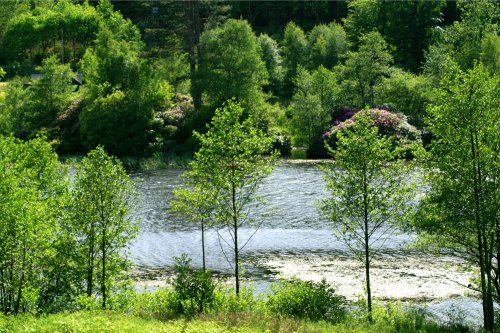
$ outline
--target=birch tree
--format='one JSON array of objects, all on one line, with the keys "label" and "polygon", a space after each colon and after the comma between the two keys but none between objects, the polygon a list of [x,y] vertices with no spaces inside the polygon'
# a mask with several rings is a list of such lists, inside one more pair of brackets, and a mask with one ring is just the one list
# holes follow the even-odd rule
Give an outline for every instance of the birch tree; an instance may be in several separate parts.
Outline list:
[{"label": "birch tree", "polygon": [[251,117],[243,121],[244,109],[234,101],[228,101],[223,108],[217,109],[214,117],[205,134],[193,133],[199,139],[201,146],[190,166],[200,176],[199,181],[203,183],[210,192],[217,194],[214,208],[215,222],[228,232],[230,240],[226,241],[233,253],[233,266],[235,277],[235,291],[238,296],[240,289],[240,252],[248,241],[242,243],[238,233],[242,226],[251,224],[252,220],[249,216],[250,204],[258,198],[257,189],[267,175],[271,173],[277,157],[276,153],[265,156],[271,152],[272,140],[259,129],[254,126]]},{"label": "birch tree", "polygon": [[368,318],[372,322],[372,293],[370,277],[370,270],[373,257],[386,241],[396,230],[397,224],[401,222],[405,208],[411,197],[412,186],[409,180],[410,164],[404,164],[402,160],[398,160],[401,151],[392,147],[391,140],[378,134],[378,128],[373,125],[373,121],[368,114],[361,112],[356,115],[353,125],[338,132],[338,142],[336,151],[327,147],[336,163],[326,164],[323,168],[327,187],[331,197],[320,202],[320,210],[323,215],[333,222],[336,236],[345,243],[359,261],[364,265],[365,275]]}]

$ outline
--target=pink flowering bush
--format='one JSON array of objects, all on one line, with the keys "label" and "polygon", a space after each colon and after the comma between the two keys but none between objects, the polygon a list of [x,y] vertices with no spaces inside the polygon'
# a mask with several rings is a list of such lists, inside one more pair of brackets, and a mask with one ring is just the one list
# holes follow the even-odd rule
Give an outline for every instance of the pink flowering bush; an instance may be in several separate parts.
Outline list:
[{"label": "pink flowering bush", "polygon": [[393,144],[407,150],[407,157],[411,157],[410,146],[421,141],[420,133],[414,126],[410,125],[404,115],[391,112],[388,107],[384,106],[383,107],[370,109],[357,112],[352,112],[352,116],[342,121],[335,120],[333,126],[323,134],[323,139],[331,146],[335,149],[337,138],[337,133],[342,130],[348,128],[354,124],[359,113],[369,114],[373,121],[373,123],[378,129],[380,134],[391,137]]}]

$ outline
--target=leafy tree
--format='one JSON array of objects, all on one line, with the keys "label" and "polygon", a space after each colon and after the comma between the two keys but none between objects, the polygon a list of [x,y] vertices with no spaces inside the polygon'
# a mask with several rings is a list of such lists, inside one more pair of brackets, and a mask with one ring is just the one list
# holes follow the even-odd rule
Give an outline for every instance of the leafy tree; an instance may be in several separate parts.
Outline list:
[{"label": "leafy tree", "polygon": [[328,126],[330,122],[331,118],[330,114],[336,105],[339,93],[335,74],[321,66],[317,70],[310,74],[306,69],[300,68],[296,79],[296,84],[297,88],[289,108],[291,116],[290,124],[295,144],[300,145],[305,145],[308,149],[310,155],[314,155],[315,152],[322,143],[321,135]]},{"label": "leafy tree", "polygon": [[[6,95],[4,91],[3,90],[5,89],[0,89],[0,135],[10,133],[11,120],[9,114],[8,116],[7,111],[5,105]],[[0,82],[3,77],[4,77],[6,73],[2,67],[0,67]]]},{"label": "leafy tree", "polygon": [[33,108],[32,89],[26,89],[27,79],[18,77],[17,77],[10,81],[7,87],[4,104],[2,108],[0,108],[0,113],[3,120],[2,123],[2,134],[9,135],[16,131],[27,127],[28,121],[27,115],[31,114]]},{"label": "leafy tree", "polygon": [[276,153],[266,156],[270,151],[273,140],[254,126],[251,117],[243,120],[244,109],[234,101],[228,101],[224,107],[217,109],[214,117],[205,134],[193,133],[199,139],[201,146],[190,166],[190,170],[196,170],[197,175],[203,175],[202,180],[210,193],[217,193],[216,200],[212,203],[214,207],[215,221],[231,235],[230,246],[234,255],[235,291],[238,296],[240,289],[240,253],[246,244],[242,244],[238,233],[241,226],[252,222],[248,215],[249,206],[256,198],[256,191],[264,178],[271,172],[277,156]]},{"label": "leafy tree", "polygon": [[294,85],[293,81],[296,77],[299,66],[305,67],[307,64],[307,39],[303,30],[293,22],[289,22],[285,28],[282,43],[282,51],[285,74],[284,81],[285,89],[284,93],[289,96],[291,95]]},{"label": "leafy tree", "polygon": [[182,174],[183,185],[177,188],[173,192],[174,199],[170,202],[172,211],[183,216],[193,223],[199,223],[201,230],[201,237],[202,259],[203,270],[206,270],[205,249],[205,229],[211,222],[213,225],[214,211],[217,205],[217,195],[206,183],[205,175],[199,174],[196,168],[196,163],[190,163],[190,169]]},{"label": "leafy tree", "polygon": [[[462,70],[466,70],[472,68],[475,62],[480,60],[483,45],[485,47],[493,41],[490,36],[494,35],[498,36],[500,32],[500,5],[497,1],[485,0],[479,0],[477,1],[461,1],[456,4],[460,12],[460,21],[456,21],[442,31],[439,42],[431,48],[426,56],[426,62],[425,66],[431,68],[433,74],[439,73],[443,75],[437,77],[437,82],[449,73],[444,72],[441,68],[449,68],[449,59],[457,63]],[[486,38],[490,42],[482,42]]]},{"label": "leafy tree", "polygon": [[[0,200],[0,264],[0,308],[3,313],[35,312],[46,302],[48,285],[56,282],[51,279],[50,270],[54,268],[55,246],[58,242],[59,230],[59,223],[66,197],[66,175],[50,145],[41,139],[23,142],[8,138],[0,137],[0,193],[2,200]],[[58,289],[59,295],[67,291]]]},{"label": "leafy tree", "polygon": [[33,97],[35,101],[35,106],[36,110],[31,119],[31,128],[39,128],[45,126],[53,126],[57,118],[66,108],[70,102],[70,97],[73,87],[71,83],[74,74],[68,65],[62,65],[56,57],[53,56],[43,60],[42,65],[37,68],[44,76],[36,80],[33,85]]},{"label": "leafy tree", "polygon": [[283,61],[280,52],[278,44],[276,41],[266,34],[260,34],[257,40],[260,46],[261,50],[261,57],[265,64],[268,73],[269,79],[269,88],[272,92],[277,93],[281,87],[284,78]]},{"label": "leafy tree", "polygon": [[262,86],[267,83],[268,77],[265,64],[260,57],[261,50],[256,37],[249,24],[245,21],[229,19],[220,27],[202,33],[200,42],[203,58],[200,68],[200,80],[201,88],[206,95],[212,107],[220,107],[227,99],[236,98],[249,112],[257,112],[263,100]]},{"label": "leafy tree", "polygon": [[345,28],[351,42],[357,45],[361,44],[359,37],[369,32],[378,31],[389,44],[395,46],[393,54],[396,64],[413,71],[417,71],[424,59],[424,52],[434,41],[436,37],[436,27],[441,19],[441,11],[445,5],[446,1],[427,1],[423,0],[409,1],[354,0],[348,3],[349,14],[345,21]]},{"label": "leafy tree", "polygon": [[397,112],[402,113],[408,117],[409,123],[421,129],[424,125],[424,118],[426,106],[431,100],[430,92],[431,84],[429,79],[424,75],[419,76],[400,70],[394,70],[390,77],[384,77],[379,85],[375,86],[375,104],[380,105],[386,104],[390,106],[391,110]]},{"label": "leafy tree", "polygon": [[137,199],[137,195],[133,185],[120,162],[107,154],[102,147],[98,147],[87,155],[77,167],[75,177],[70,212],[79,253],[79,265],[88,297],[99,291],[102,302],[102,307],[106,308],[109,295],[128,263],[124,256],[123,251],[135,236],[138,230],[137,220],[133,215]]},{"label": "leafy tree", "polygon": [[200,33],[201,34],[200,1],[195,1],[193,2],[186,2],[184,8],[187,25],[186,23],[187,32],[188,48],[190,70],[191,88],[191,96],[192,94],[195,109],[199,109],[201,102],[201,92],[197,79],[197,66],[199,67],[201,60]]},{"label": "leafy tree", "polygon": [[68,0],[61,0],[56,3],[49,1],[42,1],[32,2],[33,8],[29,6],[28,2],[21,2],[17,4],[14,14],[7,24],[3,38],[4,49],[10,60],[22,62],[28,59],[31,64],[38,63],[39,59],[43,59],[52,55],[59,57],[62,63],[70,61],[76,63],[81,57],[86,49],[94,40],[98,30],[100,18],[95,8],[86,2],[79,4],[72,3]]},{"label": "leafy tree", "polygon": [[[89,150],[100,144],[104,145],[110,152],[119,155],[142,155],[150,143],[155,139],[150,131],[153,125],[155,111],[160,111],[170,104],[172,89],[168,83],[159,79],[152,68],[140,55],[142,45],[134,31],[130,31],[128,23],[124,22],[124,26],[117,26],[113,23],[110,28],[103,27],[97,37],[95,49],[88,49],[82,61],[82,69],[86,76],[85,94],[87,103],[80,115],[82,141]],[[114,12],[105,15],[117,16]]]},{"label": "leafy tree", "polygon": [[308,34],[309,66],[312,69],[316,69],[321,65],[327,68],[332,68],[338,64],[348,48],[347,36],[342,26],[333,22],[327,25],[323,24],[316,25]]},{"label": "leafy tree", "polygon": [[5,29],[9,21],[12,17],[14,14],[16,3],[15,1],[5,1],[0,3],[0,39],[2,38],[5,31]]},{"label": "leafy tree", "polygon": [[387,44],[378,32],[371,32],[361,36],[359,49],[355,52],[347,52],[345,64],[339,66],[338,70],[342,79],[341,83],[344,101],[350,106],[358,107],[362,108],[367,106],[371,107],[374,106],[375,90],[375,86],[381,82],[384,77],[390,76],[392,58],[388,50]]},{"label": "leafy tree", "polygon": [[422,240],[427,249],[433,244],[438,251],[452,251],[465,259],[479,271],[479,285],[477,290],[481,295],[483,305],[484,327],[487,331],[492,331],[494,326],[493,297],[498,302],[500,298],[500,272],[498,264],[500,235],[499,212],[499,190],[498,177],[500,173],[499,158],[499,138],[500,112],[499,108],[500,84],[498,77],[490,77],[482,66],[477,66],[466,72],[457,71],[455,75],[445,77],[437,94],[436,102],[428,107],[430,129],[436,137],[431,146],[427,177],[429,187],[420,203],[420,208],[415,220],[415,225],[420,231]]},{"label": "leafy tree", "polygon": [[73,73],[68,65],[61,65],[56,57],[51,57],[44,60],[41,66],[36,68],[43,76],[28,82],[26,78],[19,78],[14,80],[8,85],[5,110],[6,116],[10,119],[9,134],[12,132],[17,133],[24,130],[30,132],[35,133],[43,128],[53,128],[57,122],[57,117],[63,113],[69,104],[73,87],[71,83]]},{"label": "leafy tree", "polygon": [[489,71],[491,75],[495,75],[500,76],[500,36],[492,34],[487,34],[483,39],[481,43],[481,50],[480,61],[484,64],[485,68]]},{"label": "leafy tree", "polygon": [[361,112],[356,115],[356,120],[353,125],[338,132],[337,150],[328,148],[335,162],[334,164],[327,164],[323,167],[327,189],[331,194],[331,198],[321,201],[320,210],[328,219],[334,223],[337,237],[342,240],[363,264],[365,269],[367,303],[369,320],[372,321],[372,299],[370,275],[371,262],[375,253],[379,250],[401,221],[402,216],[407,204],[411,197],[411,185],[407,179],[410,169],[410,165],[405,165],[403,160],[397,160],[400,155],[400,151],[391,147],[390,138],[379,135],[377,127],[373,125],[373,120],[368,114]]},{"label": "leafy tree", "polygon": [[500,5],[497,1],[483,0],[478,1],[465,1],[457,3],[461,11],[460,20],[445,30],[445,34],[446,44],[450,46],[450,50],[453,57],[462,69],[467,69],[472,67],[475,61],[479,59],[481,50],[481,43],[484,37],[488,34],[498,34],[500,30],[499,24],[500,20]]},{"label": "leafy tree", "polygon": [[425,62],[423,65],[423,74],[428,80],[431,84],[433,88],[438,88],[441,80],[445,77],[454,73],[457,69],[456,62],[452,59],[451,55],[447,53],[441,45],[437,44],[435,45],[431,45],[428,50],[425,54]]}]

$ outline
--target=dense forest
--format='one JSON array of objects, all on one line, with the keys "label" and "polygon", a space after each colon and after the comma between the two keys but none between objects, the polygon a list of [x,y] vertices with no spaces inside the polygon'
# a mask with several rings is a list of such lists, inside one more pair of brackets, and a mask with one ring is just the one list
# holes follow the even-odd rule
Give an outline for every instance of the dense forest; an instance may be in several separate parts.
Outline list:
[{"label": "dense forest", "polygon": [[289,155],[292,146],[306,148],[309,157],[327,157],[322,141],[335,141],[335,127],[363,108],[389,111],[395,126],[381,130],[392,133],[403,144],[421,140],[427,145],[432,135],[424,123],[426,106],[436,99],[432,92],[445,76],[457,69],[465,71],[480,63],[492,74],[498,73],[498,3],[427,1],[395,2],[360,1],[340,2],[184,2],[173,1],[97,2],[45,1],[2,1],[0,33],[1,42],[0,65],[3,69],[0,103],[1,133],[29,139],[44,134],[60,154],[82,153],[100,144],[113,154],[121,156],[143,156],[191,153],[199,147],[192,135],[193,130],[204,131],[216,108],[229,98],[237,98],[261,129],[272,135],[283,156]]},{"label": "dense forest", "polygon": [[[259,324],[257,317],[266,316],[320,320],[349,332],[349,317],[363,323],[353,331],[385,329],[392,331],[454,332],[465,327],[442,327],[413,312],[381,310],[372,302],[370,272],[372,237],[397,229],[418,233],[419,247],[437,253],[452,253],[467,262],[475,277],[469,288],[481,298],[484,330],[492,332],[499,327],[495,307],[500,302],[500,207],[498,177],[500,173],[500,2],[492,0],[456,1],[435,0],[391,1],[369,0],[329,1],[145,1],[16,0],[0,2],[0,311],[5,314],[43,313],[104,308],[159,319],[200,314],[253,313],[257,331],[289,331],[284,326],[306,324],[285,322],[276,329]],[[365,297],[357,313],[327,284],[292,280],[273,285],[273,292],[263,301],[240,286],[240,248],[237,231],[249,221],[247,212],[258,197],[258,188],[280,157],[293,155],[335,161],[321,166],[330,197],[318,203],[318,211],[336,226],[337,234],[360,260],[366,272]],[[201,226],[202,242],[205,228],[223,224],[230,231],[236,295],[218,289],[205,264],[205,248],[203,243],[203,271],[191,270],[187,257],[177,258],[172,288],[147,295],[134,292],[127,278],[131,263],[124,257],[126,247],[139,231],[135,212],[139,195],[122,162],[134,160],[179,160],[187,156],[190,162],[172,201],[172,211]],[[72,155],[82,156],[70,174],[58,158]],[[16,324],[15,319],[0,316],[0,328]],[[419,184],[408,181],[417,171]]]}]

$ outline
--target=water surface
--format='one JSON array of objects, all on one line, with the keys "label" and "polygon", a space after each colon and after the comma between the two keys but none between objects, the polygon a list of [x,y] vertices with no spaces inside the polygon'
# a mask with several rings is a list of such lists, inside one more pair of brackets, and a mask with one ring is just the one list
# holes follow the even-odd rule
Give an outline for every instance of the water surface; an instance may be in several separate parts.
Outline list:
[{"label": "water surface", "polygon": [[[325,278],[344,296],[352,300],[363,292],[363,268],[344,243],[333,236],[333,225],[318,214],[317,201],[328,197],[321,172],[315,163],[295,163],[283,162],[264,182],[259,190],[259,194],[267,204],[253,205],[250,216],[255,223],[242,227],[239,231],[240,245],[248,242],[241,254],[245,270],[245,278],[250,279],[258,290],[264,290],[270,283],[280,277],[296,276],[303,279],[317,281]],[[397,299],[430,302],[431,308],[441,315],[452,301],[469,309],[471,302],[467,299],[460,304],[465,289],[459,285],[468,283],[469,274],[456,271],[453,267],[459,263],[459,259],[448,257],[433,257],[405,249],[414,236],[403,233],[394,233],[386,242],[375,244],[381,248],[374,260],[372,272],[374,296],[380,299]],[[201,234],[198,226],[168,212],[173,189],[181,184],[179,177],[183,170],[169,169],[133,174],[135,178],[141,179],[141,233],[130,249],[139,271],[149,272],[149,278],[161,285],[173,263],[173,257],[186,253],[190,256],[194,267],[201,268]],[[211,228],[206,233],[206,244],[207,266],[217,273],[230,276],[232,270],[231,250],[225,242],[231,243],[228,234],[222,229]]]}]

